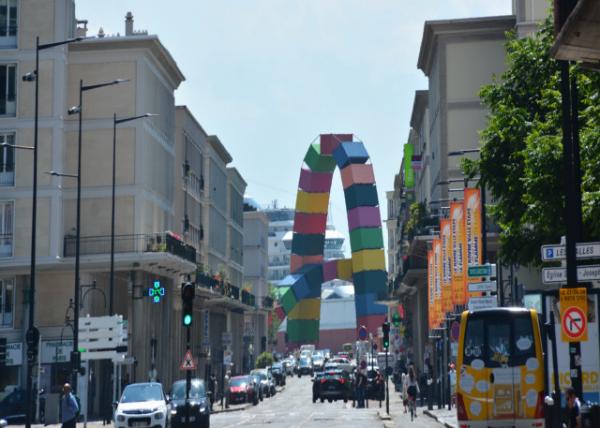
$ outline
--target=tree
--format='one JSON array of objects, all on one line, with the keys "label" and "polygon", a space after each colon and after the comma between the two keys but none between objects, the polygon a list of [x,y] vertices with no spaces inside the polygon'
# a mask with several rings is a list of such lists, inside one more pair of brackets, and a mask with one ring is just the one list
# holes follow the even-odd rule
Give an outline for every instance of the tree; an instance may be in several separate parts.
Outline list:
[{"label": "tree", "polygon": [[[552,23],[549,17],[533,36],[520,39],[513,33],[508,35],[506,46],[507,69],[499,79],[481,89],[480,96],[484,104],[489,110],[487,128],[481,132],[482,147],[479,160],[463,160],[463,168],[470,177],[481,175],[480,183],[493,194],[492,216],[501,229],[499,257],[507,263],[540,264],[540,248],[542,244],[558,242],[566,229],[564,222],[564,173],[562,149],[560,75],[558,62],[551,57],[550,49],[554,41]],[[581,144],[581,156],[584,232],[587,239],[600,236],[600,145],[598,139],[600,132],[600,74],[572,65],[571,72],[577,76],[580,98],[579,113]]]},{"label": "tree", "polygon": [[265,368],[272,365],[274,361],[274,358],[272,354],[268,352],[263,352],[257,357],[256,362],[256,368]]}]

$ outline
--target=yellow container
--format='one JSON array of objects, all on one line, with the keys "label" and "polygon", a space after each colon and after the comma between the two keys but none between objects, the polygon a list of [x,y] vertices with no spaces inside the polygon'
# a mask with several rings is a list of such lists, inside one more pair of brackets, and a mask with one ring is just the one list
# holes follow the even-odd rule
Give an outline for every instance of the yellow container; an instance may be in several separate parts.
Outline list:
[{"label": "yellow container", "polygon": [[352,267],[352,259],[338,259],[337,262],[337,278],[343,280],[352,281],[352,276],[353,272]]},{"label": "yellow container", "polygon": [[329,193],[310,193],[299,190],[297,194],[296,205],[296,211],[303,213],[327,213],[328,209],[329,197]]},{"label": "yellow container", "polygon": [[356,252],[352,253],[352,258],[353,268],[354,272],[358,272],[366,270],[385,270],[385,258],[383,249],[369,249]]},{"label": "yellow container", "polygon": [[320,298],[313,298],[311,299],[304,299],[297,303],[296,305],[288,315],[288,319],[296,320],[297,319],[310,319],[312,320],[320,318]]}]

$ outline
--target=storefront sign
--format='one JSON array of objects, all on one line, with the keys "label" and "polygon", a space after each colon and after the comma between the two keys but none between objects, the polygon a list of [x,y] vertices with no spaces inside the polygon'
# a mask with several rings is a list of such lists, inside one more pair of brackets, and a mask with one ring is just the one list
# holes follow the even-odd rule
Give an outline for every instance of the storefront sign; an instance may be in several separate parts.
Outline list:
[{"label": "storefront sign", "polygon": [[70,362],[70,354],[72,350],[73,346],[72,340],[65,340],[61,341],[42,341],[41,356],[41,363],[44,364],[57,363]]},{"label": "storefront sign", "polygon": [[6,366],[20,366],[23,362],[23,343],[7,343],[6,348]]}]

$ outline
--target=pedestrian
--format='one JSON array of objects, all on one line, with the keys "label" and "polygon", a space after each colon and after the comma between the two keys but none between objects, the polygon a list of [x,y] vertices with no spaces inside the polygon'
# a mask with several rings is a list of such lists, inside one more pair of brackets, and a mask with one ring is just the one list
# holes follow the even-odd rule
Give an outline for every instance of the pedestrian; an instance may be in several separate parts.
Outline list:
[{"label": "pedestrian", "polygon": [[217,384],[216,376],[212,373],[211,373],[208,384],[209,394],[210,403],[211,409],[212,410],[214,402],[216,398]]},{"label": "pedestrian", "polygon": [[401,392],[404,409],[404,413],[406,414],[408,410],[408,394],[407,390],[408,386],[408,376],[406,373],[402,373],[401,378],[401,383],[402,387]]},{"label": "pedestrian", "polygon": [[457,375],[454,362],[449,365],[449,379],[451,394],[451,408],[452,406],[456,407],[456,393]]},{"label": "pedestrian", "polygon": [[76,422],[77,416],[79,412],[79,407],[77,401],[75,397],[71,392],[72,391],[70,383],[65,383],[63,387],[63,397],[61,401],[61,409],[62,415],[61,419],[62,423],[62,428],[76,428]]},{"label": "pedestrian", "polygon": [[357,408],[365,408],[365,393],[367,381],[367,377],[362,370],[357,370],[357,388],[356,392],[357,400]]},{"label": "pedestrian", "polygon": [[581,404],[577,396],[574,388],[571,387],[566,390],[566,398],[568,418],[568,428],[582,428],[581,411]]},{"label": "pedestrian", "polygon": [[229,394],[229,381],[231,377],[231,373],[228,369],[224,378],[224,389],[223,393],[225,394],[225,408],[229,408],[229,400],[228,402]]},{"label": "pedestrian", "polygon": [[415,417],[417,417],[416,410],[416,400],[418,396],[419,392],[418,380],[416,375],[414,366],[410,364],[407,379],[407,392],[409,401],[411,401],[415,407]]}]

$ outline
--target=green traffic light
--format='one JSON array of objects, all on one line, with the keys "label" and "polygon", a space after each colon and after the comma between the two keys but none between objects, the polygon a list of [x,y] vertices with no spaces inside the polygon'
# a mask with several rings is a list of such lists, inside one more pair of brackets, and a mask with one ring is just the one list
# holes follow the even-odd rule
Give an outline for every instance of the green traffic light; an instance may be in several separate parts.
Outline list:
[{"label": "green traffic light", "polygon": [[186,327],[187,326],[191,325],[192,321],[192,316],[189,314],[185,314],[183,318],[183,323]]}]

